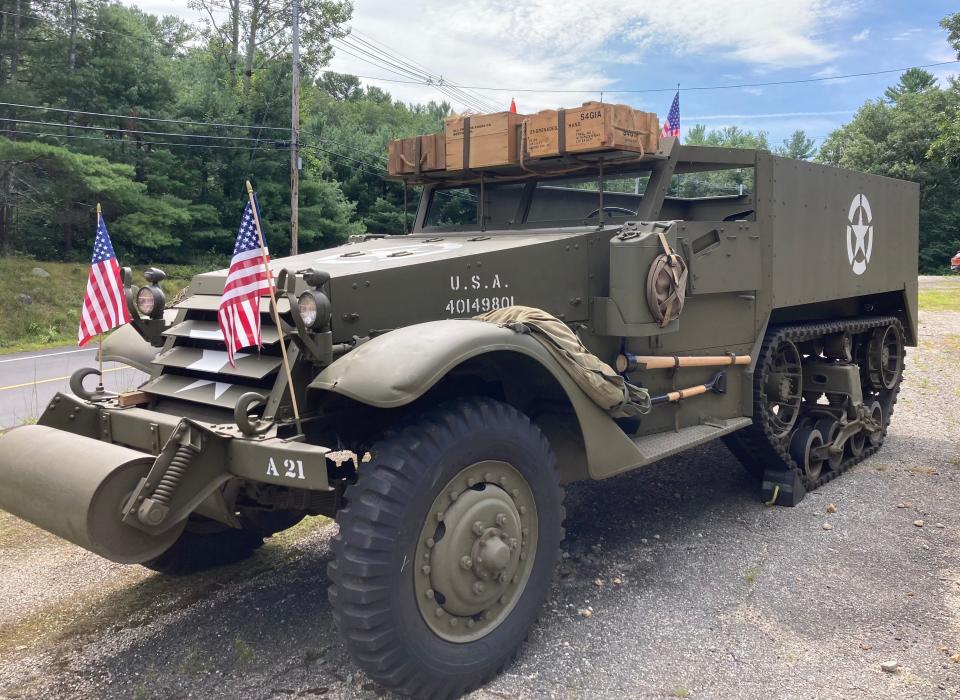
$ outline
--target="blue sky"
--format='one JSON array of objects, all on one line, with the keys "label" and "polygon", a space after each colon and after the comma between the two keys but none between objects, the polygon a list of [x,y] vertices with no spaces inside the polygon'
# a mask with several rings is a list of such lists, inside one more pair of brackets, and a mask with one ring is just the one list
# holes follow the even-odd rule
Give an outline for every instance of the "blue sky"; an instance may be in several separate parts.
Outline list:
[{"label": "blue sky", "polygon": [[[507,106],[514,96],[521,112],[561,106],[570,107],[603,94],[604,100],[628,103],[666,116],[673,92],[635,95],[616,90],[750,83],[867,72],[957,59],[937,22],[960,6],[941,0],[737,0],[673,0],[666,2],[627,0],[423,0],[405,3],[394,0],[355,0],[352,27],[357,35],[454,83],[498,88],[471,91],[489,104]],[[830,131],[848,120],[859,106],[882,95],[884,88],[897,81],[897,73],[809,84],[681,92],[681,118],[684,131],[697,121],[714,128],[732,125],[767,132],[774,146],[799,127],[819,143]],[[432,86],[368,80],[403,100],[419,102],[445,98]],[[396,74],[340,50],[330,68],[363,75],[399,79]],[[141,0],[135,3],[148,12],[177,14],[193,21],[200,14],[173,0]],[[581,94],[515,92],[515,88],[590,90]],[[953,65],[930,70],[943,81],[960,70]]]}]

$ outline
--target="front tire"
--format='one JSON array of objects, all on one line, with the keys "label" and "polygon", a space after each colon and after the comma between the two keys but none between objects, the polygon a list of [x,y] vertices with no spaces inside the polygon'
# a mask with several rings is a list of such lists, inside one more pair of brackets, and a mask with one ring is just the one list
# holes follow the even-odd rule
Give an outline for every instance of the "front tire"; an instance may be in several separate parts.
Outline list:
[{"label": "front tire", "polygon": [[556,460],[544,436],[529,418],[507,404],[484,398],[466,398],[442,404],[372,446],[370,462],[362,466],[357,482],[346,491],[347,505],[336,516],[341,529],[333,544],[334,558],[328,569],[332,584],[329,593],[336,623],[347,648],[368,675],[391,690],[406,695],[441,698],[457,697],[491,679],[515,657],[549,590],[562,536],[563,507]]},{"label": "front tire", "polygon": [[142,563],[144,567],[169,576],[183,576],[239,562],[250,557],[263,546],[265,539],[298,523],[304,516],[302,512],[288,511],[276,511],[272,512],[248,510],[241,513],[242,529],[237,529],[200,516],[191,516],[184,531],[170,548],[155,558]]}]

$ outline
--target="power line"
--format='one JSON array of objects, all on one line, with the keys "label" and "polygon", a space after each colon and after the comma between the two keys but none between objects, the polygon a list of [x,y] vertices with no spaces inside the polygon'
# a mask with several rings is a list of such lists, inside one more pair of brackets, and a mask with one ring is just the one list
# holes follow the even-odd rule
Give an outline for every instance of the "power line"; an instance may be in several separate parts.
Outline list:
[{"label": "power line", "polygon": [[332,37],[339,49],[365,62],[404,78],[413,78],[433,87],[449,98],[469,108],[481,111],[489,111],[493,105],[478,96],[470,95],[437,76],[405,59],[383,45],[377,46],[361,37],[348,35],[344,38]]},{"label": "power line", "polygon": [[[92,26],[87,20],[77,17],[77,24],[83,25],[90,31],[96,33],[111,34],[136,39],[142,39],[142,35],[140,36],[125,32],[100,28],[96,26]],[[0,10],[0,15],[5,15],[35,20],[42,23],[55,24],[54,20],[41,16]]]},{"label": "power line", "polygon": [[81,125],[58,122],[28,120],[17,117],[4,118],[0,116],[0,121],[9,121],[24,124],[74,129],[91,130],[125,134],[135,134],[161,136],[168,136],[201,139],[231,140],[240,141],[262,141],[262,138],[252,137],[195,134],[171,132],[161,132],[88,125]]},{"label": "power line", "polygon": [[[390,49],[391,48],[382,42],[378,42],[368,35],[364,35],[363,33],[353,29],[353,33],[362,36],[366,36],[371,41],[378,44],[384,48]],[[467,93],[473,97],[482,100],[487,100],[487,103],[495,109],[498,108],[496,104],[488,100],[484,97],[473,93]],[[429,74],[429,70],[424,65],[410,59],[413,63],[413,65],[418,66]],[[440,76],[440,81],[443,82],[442,76]]]},{"label": "power line", "polygon": [[[324,148],[314,144],[307,144],[305,143],[300,146],[306,148],[310,148],[347,161],[365,166],[369,164],[364,162]],[[385,178],[385,170],[378,172],[370,170],[365,167],[360,167],[359,170],[375,177]]]},{"label": "power line", "polygon": [[[0,128],[0,133],[6,133],[16,135],[28,135],[54,138],[59,139],[79,139],[105,142],[119,145],[119,140],[103,137],[77,135],[59,134],[44,132],[17,130],[6,128]],[[188,148],[204,148],[229,149],[255,151],[268,151],[273,149],[263,146],[237,146],[213,144],[177,143],[173,142],[143,141],[139,145],[170,146]]]},{"label": "power line", "polygon": [[422,64],[405,57],[396,50],[360,31],[352,30],[349,37],[365,45],[386,55],[391,56],[404,65],[423,74],[428,81],[433,81],[452,89],[457,94],[482,106],[486,109],[496,109],[497,105],[485,97],[460,89],[444,80],[442,76],[435,75]]},{"label": "power line", "polygon": [[339,44],[335,44],[338,51],[354,57],[364,62],[403,78],[410,77],[419,78],[414,82],[432,87],[440,92],[447,98],[468,108],[480,111],[485,111],[479,105],[463,98],[452,94],[435,83],[416,74],[396,64],[382,59],[368,52],[364,52],[351,44],[346,45],[363,53],[363,55],[354,52]]},{"label": "power line", "polygon": [[[904,72],[913,69],[922,69],[938,67],[960,63],[959,59],[926,64],[874,71],[828,76],[820,76],[800,79],[749,83],[680,87],[679,92],[723,90],[823,82]],[[596,89],[564,89],[501,87],[457,84],[447,82],[451,86],[463,89],[493,91],[509,93],[546,93],[569,94],[616,93],[634,94],[672,92],[678,90],[676,86],[657,88],[635,89],[621,89],[609,86]],[[392,83],[430,85],[429,83],[415,80],[399,80],[377,76],[370,76],[347,73],[359,79],[383,81]],[[338,73],[328,69],[327,73]]]},{"label": "power line", "polygon": [[280,127],[261,125],[253,125],[225,123],[145,117],[140,116],[93,112],[75,109],[61,108],[6,102],[0,102],[1,106],[74,114],[80,114],[88,116],[102,117],[163,123],[170,123],[194,126],[207,126],[223,128],[232,128],[253,129],[289,132],[289,127]]}]

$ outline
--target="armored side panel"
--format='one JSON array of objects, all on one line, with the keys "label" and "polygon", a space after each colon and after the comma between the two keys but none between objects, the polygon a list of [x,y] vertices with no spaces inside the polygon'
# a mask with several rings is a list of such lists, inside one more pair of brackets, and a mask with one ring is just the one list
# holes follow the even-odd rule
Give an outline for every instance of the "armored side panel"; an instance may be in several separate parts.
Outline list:
[{"label": "armored side panel", "polygon": [[861,298],[860,306],[844,311],[838,306],[839,315],[867,312],[865,297],[876,298],[878,303],[891,304],[894,297],[903,308],[903,321],[910,339],[915,342],[917,317],[917,266],[919,201],[918,184],[764,154],[758,157],[758,214],[763,218],[762,225],[771,232],[769,254],[770,305],[776,309]]}]

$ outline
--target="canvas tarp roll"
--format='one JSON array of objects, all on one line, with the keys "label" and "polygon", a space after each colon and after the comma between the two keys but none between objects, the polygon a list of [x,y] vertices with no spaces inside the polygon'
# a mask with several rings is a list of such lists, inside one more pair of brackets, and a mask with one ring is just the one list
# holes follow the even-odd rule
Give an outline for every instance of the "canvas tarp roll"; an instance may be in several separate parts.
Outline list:
[{"label": "canvas tarp roll", "polygon": [[646,391],[630,384],[610,366],[591,353],[569,327],[557,318],[540,309],[522,306],[510,306],[475,317],[479,320],[505,327],[520,333],[528,333],[538,340],[561,365],[578,386],[599,406],[616,417],[632,416],[649,411],[649,396]]}]

